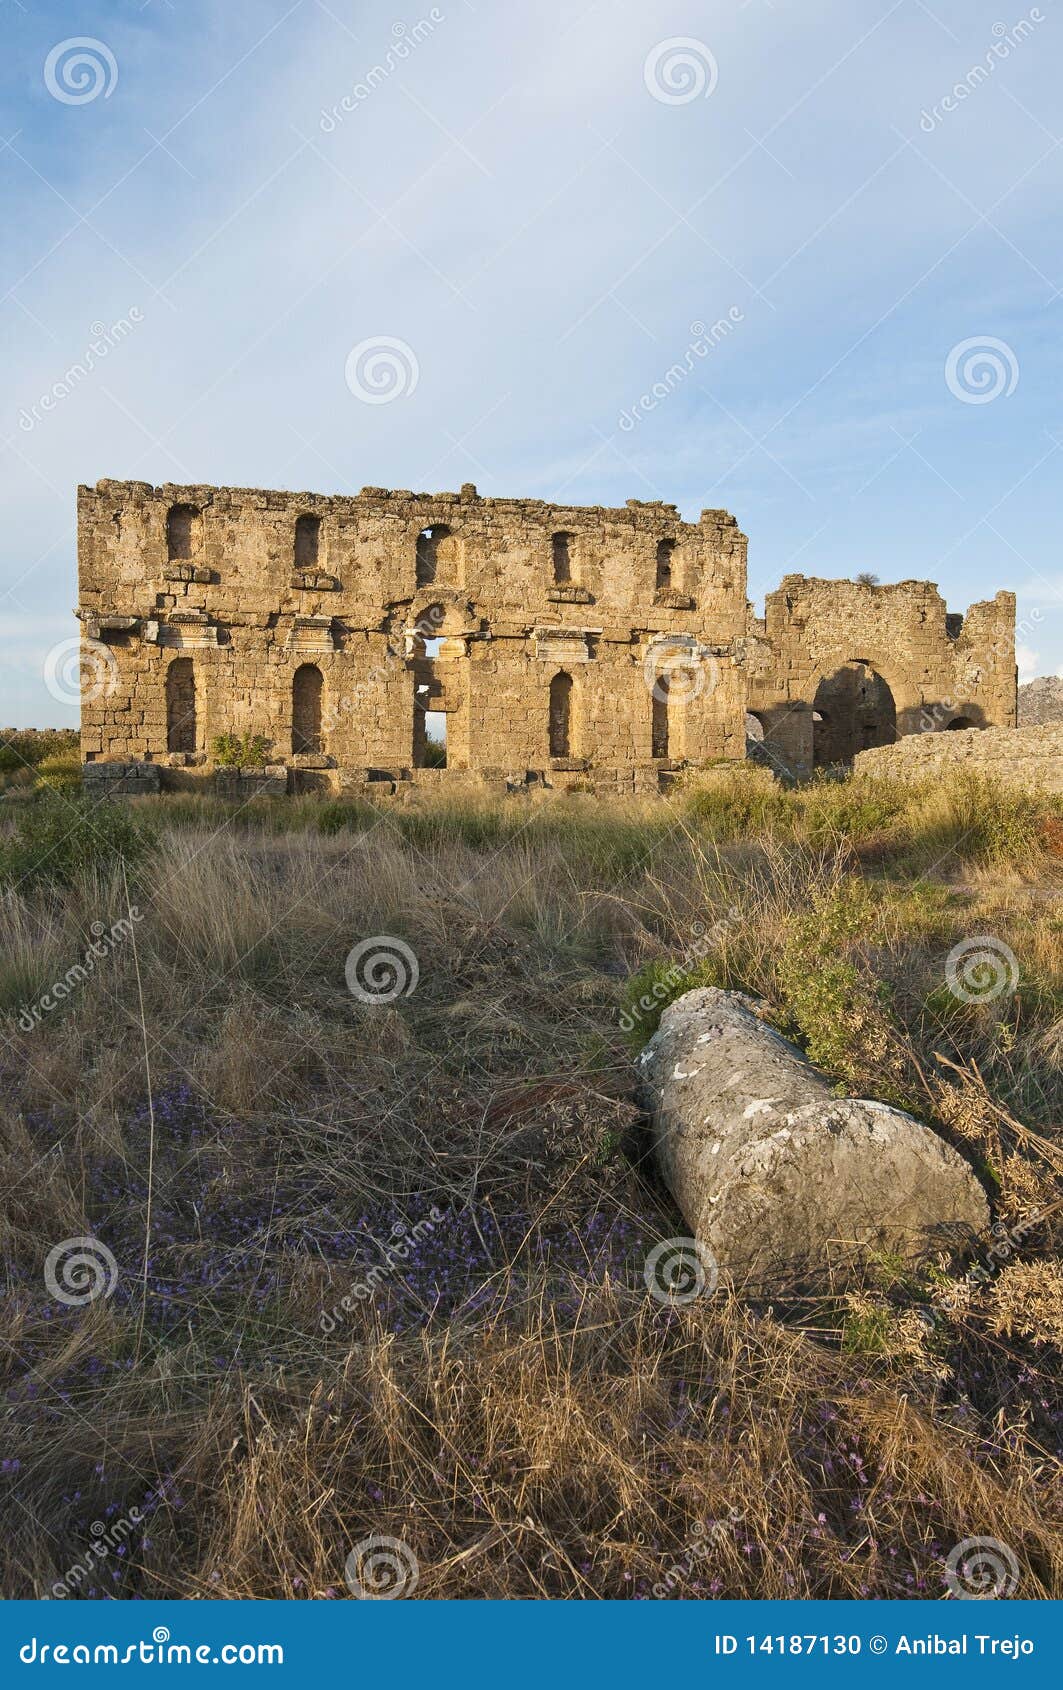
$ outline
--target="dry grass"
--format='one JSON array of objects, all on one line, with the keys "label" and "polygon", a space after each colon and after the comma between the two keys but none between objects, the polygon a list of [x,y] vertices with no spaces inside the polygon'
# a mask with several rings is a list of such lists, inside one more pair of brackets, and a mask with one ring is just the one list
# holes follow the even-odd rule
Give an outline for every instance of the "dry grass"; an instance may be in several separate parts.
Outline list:
[{"label": "dry grass", "polygon": [[[52,867],[23,878],[35,844],[0,845],[0,1172],[5,1280],[2,1339],[6,1419],[0,1505],[8,1547],[1,1593],[237,1597],[344,1596],[347,1551],[373,1533],[402,1539],[418,1558],[420,1597],[942,1596],[948,1552],[971,1535],[999,1538],[1019,1562],[1019,1596],[1063,1595],[1061,1113],[1060,806],[965,783],[899,792],[865,782],[768,792],[740,783],[650,806],[433,798],[411,809],[298,803],[237,813],[208,801],[160,799],[133,808],[154,835],[124,866],[104,840],[46,845]],[[641,1267],[653,1241],[686,1231],[645,1161],[630,1058],[656,1014],[636,1008],[649,982],[674,990],[707,979],[759,992],[777,1020],[850,1088],[903,1100],[959,1143],[982,1173],[1012,1243],[979,1272],[945,1259],[916,1276],[884,1261],[859,1291],[748,1307],[726,1294],[665,1308],[646,1294]],[[417,955],[417,990],[384,1006],[358,1002],[343,977],[351,945],[376,933],[400,938]],[[985,1004],[961,1004],[944,987],[944,960],[957,942],[990,933],[1015,953],[1019,987]],[[44,1286],[44,1260],[53,1244],[85,1235],[105,1243],[119,1269],[113,1296],[67,1307]],[[123,918],[132,923],[52,1011],[26,1012]]]}]

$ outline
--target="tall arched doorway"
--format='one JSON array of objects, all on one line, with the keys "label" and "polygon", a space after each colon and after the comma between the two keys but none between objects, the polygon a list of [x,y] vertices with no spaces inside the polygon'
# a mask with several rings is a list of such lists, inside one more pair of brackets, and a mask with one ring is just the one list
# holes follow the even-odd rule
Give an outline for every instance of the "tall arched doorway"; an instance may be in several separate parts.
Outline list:
[{"label": "tall arched doorway", "polygon": [[323,677],[319,668],[312,664],[303,664],[294,673],[292,694],[292,754],[320,755],[323,751],[322,722]]},{"label": "tall arched doorway", "polygon": [[193,664],[191,658],[181,657],[172,660],[166,672],[165,691],[167,730],[167,751],[177,753],[194,753],[197,748],[196,700]]},{"label": "tall arched doorway", "polygon": [[813,762],[816,767],[851,764],[857,753],[868,748],[891,744],[898,738],[895,700],[888,684],[868,660],[852,659],[822,679],[816,692],[813,708]]},{"label": "tall arched doorway", "polygon": [[668,758],[670,754],[669,691],[669,678],[666,672],[658,672],[652,689],[651,736],[651,755],[655,758]]},{"label": "tall arched doorway", "polygon": [[572,678],[566,671],[560,671],[551,680],[549,695],[549,748],[551,757],[566,758],[572,756],[572,705],[573,683]]}]

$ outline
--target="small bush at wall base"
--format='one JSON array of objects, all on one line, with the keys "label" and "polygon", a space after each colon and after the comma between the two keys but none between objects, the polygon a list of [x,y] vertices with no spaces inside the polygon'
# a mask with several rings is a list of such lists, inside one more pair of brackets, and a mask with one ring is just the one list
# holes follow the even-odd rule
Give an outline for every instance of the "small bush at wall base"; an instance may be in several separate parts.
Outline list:
[{"label": "small bush at wall base", "polygon": [[258,769],[264,767],[267,761],[270,743],[264,736],[245,732],[242,736],[228,731],[212,739],[210,748],[213,759],[220,767],[250,769]]}]

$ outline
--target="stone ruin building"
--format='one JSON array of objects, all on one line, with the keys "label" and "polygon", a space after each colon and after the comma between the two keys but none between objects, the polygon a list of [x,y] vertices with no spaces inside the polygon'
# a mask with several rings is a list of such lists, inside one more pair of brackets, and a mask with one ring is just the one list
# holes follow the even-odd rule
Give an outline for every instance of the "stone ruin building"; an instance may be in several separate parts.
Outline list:
[{"label": "stone ruin building", "polygon": [[125,782],[125,791],[251,780],[264,790],[347,792],[375,783],[392,790],[458,775],[489,783],[587,788],[607,792],[660,792],[680,769],[754,757],[796,777],[908,734],[1015,723],[1014,595],[1005,591],[954,616],[930,583],[871,584],[787,576],[756,619],[746,599],[746,539],[728,512],[706,509],[697,523],[684,523],[673,505],[632,500],[623,508],[558,506],[535,500],[480,498],[474,486],[432,495],[372,487],[344,496],[103,480],[78,492],[79,608],[83,647],[82,753],[87,780]]}]

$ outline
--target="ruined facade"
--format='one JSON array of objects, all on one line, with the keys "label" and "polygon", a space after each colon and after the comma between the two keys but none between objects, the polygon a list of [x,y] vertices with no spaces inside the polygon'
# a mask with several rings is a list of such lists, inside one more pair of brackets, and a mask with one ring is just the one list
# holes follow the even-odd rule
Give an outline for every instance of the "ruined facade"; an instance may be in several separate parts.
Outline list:
[{"label": "ruined facade", "polygon": [[78,492],[79,614],[85,642],[81,751],[87,765],[158,764],[170,785],[201,779],[219,761],[266,760],[275,786],[343,791],[374,781],[402,784],[464,773],[487,780],[626,791],[659,791],[679,768],[745,757],[750,726],[765,755],[799,772],[901,734],[951,725],[1013,725],[1015,708],[1014,599],[1006,593],[956,619],[927,583],[874,588],[788,576],[758,622],[746,602],[746,540],[729,513],[710,509],[691,525],[670,505],[632,501],[619,509],[554,506],[535,500],[481,499],[473,486],[434,496],[369,487],[349,497],[104,480]]}]

